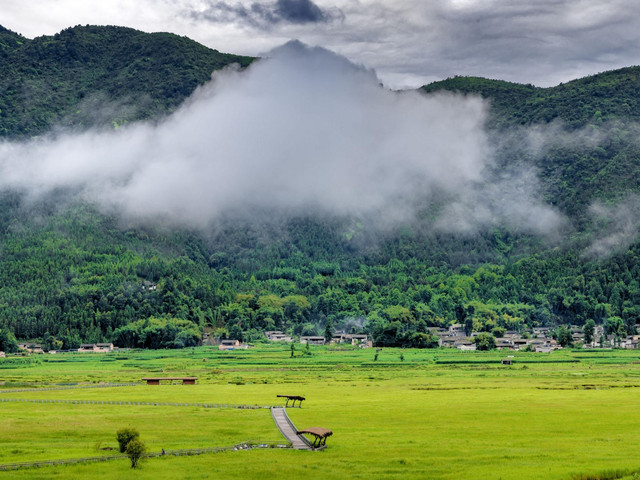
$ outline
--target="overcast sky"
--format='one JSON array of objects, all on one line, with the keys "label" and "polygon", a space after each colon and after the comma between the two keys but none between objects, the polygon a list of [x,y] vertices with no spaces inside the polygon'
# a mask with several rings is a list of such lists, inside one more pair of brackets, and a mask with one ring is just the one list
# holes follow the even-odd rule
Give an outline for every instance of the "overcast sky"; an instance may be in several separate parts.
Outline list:
[{"label": "overcast sky", "polygon": [[167,31],[187,36],[220,51],[257,56],[291,39],[298,39],[308,44],[323,46],[376,71],[382,81],[392,88],[413,87],[455,75],[475,75],[543,86],[550,86],[601,71],[640,64],[640,17],[637,0],[417,0],[104,0],[97,2],[82,0],[1,0],[0,24],[29,38],[53,34],[66,27],[80,24],[119,25],[137,28],[148,32]]}]

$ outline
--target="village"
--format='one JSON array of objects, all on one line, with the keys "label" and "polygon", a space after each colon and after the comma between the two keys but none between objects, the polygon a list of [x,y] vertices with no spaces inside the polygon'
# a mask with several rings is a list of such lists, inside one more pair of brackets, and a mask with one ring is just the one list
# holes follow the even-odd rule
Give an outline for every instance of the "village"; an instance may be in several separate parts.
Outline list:
[{"label": "village", "polygon": [[[528,332],[507,331],[500,337],[495,338],[495,350],[527,351],[547,353],[564,348],[552,335],[553,327],[534,327]],[[370,335],[362,333],[357,334],[337,331],[328,342],[324,336],[306,336],[294,337],[282,331],[265,331],[265,340],[269,342],[297,343],[313,345],[350,345],[362,348],[371,348],[375,345]],[[612,335],[605,335],[604,326],[595,326],[593,341],[586,343],[582,326],[568,326],[575,348],[591,349],[596,348],[610,349],[614,348],[627,349],[637,349],[640,342],[640,335],[633,335],[622,338]],[[442,348],[455,348],[462,351],[474,351],[478,348],[475,339],[481,332],[473,332],[467,335],[462,324],[455,323],[447,328],[430,327],[428,332],[438,337],[438,346]],[[78,349],[66,350],[50,350],[46,352],[40,343],[23,342],[18,344],[19,354],[53,354],[66,352],[89,353],[108,353],[119,349],[112,343],[104,343],[82,344]],[[250,348],[252,345],[236,339],[225,339],[213,338],[207,332],[203,336],[203,345],[217,346],[219,350],[234,350]],[[5,357],[5,352],[0,351],[0,358]]]},{"label": "village", "polygon": [[[520,332],[507,330],[502,336],[495,339],[495,349],[500,350],[523,351],[529,351],[541,353],[547,353],[564,348],[552,335],[553,327],[534,327],[530,331]],[[372,339],[368,334],[354,334],[343,332],[336,332],[329,341],[323,336],[302,336],[296,338],[282,331],[265,331],[265,337],[267,341],[290,343],[297,341],[301,344],[320,345],[351,345],[369,349],[375,345]],[[621,338],[614,335],[605,335],[604,326],[595,326],[593,341],[586,343],[584,337],[583,327],[573,325],[568,327],[574,347],[588,349],[599,348],[610,349],[614,348],[631,349],[637,349],[640,342],[640,335],[634,335]],[[429,332],[438,338],[438,346],[444,348],[454,348],[464,351],[474,351],[478,348],[474,339],[482,332],[472,332],[469,336],[465,333],[463,325],[458,323],[445,328],[429,327]],[[204,339],[203,343],[207,342],[211,345],[218,345],[220,350],[229,350],[247,348],[251,345],[232,339]]]},{"label": "village", "polygon": [[[522,351],[524,350],[545,353],[564,348],[552,335],[553,327],[534,327],[530,331],[522,332],[507,330],[502,336],[495,338],[495,349],[502,350]],[[604,326],[595,326],[593,341],[586,343],[583,327],[573,325],[567,328],[571,335],[574,347],[587,349],[594,348],[612,348],[637,349],[640,341],[640,335],[635,335],[622,338],[612,335],[605,335]],[[438,337],[438,342],[440,347],[456,348],[460,350],[476,350],[475,338],[482,332],[472,332],[471,335],[467,335],[462,324],[454,324],[446,328],[431,328],[430,332]]]}]

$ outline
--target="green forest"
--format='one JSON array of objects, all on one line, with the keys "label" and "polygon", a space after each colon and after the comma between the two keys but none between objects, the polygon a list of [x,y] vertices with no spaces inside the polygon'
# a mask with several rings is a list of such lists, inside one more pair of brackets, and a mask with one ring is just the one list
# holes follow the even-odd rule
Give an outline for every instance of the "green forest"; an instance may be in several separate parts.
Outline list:
[{"label": "green forest", "polygon": [[[437,344],[427,328],[467,322],[477,331],[526,330],[535,326],[583,325],[590,319],[621,336],[634,334],[640,317],[640,212],[639,206],[640,150],[638,122],[640,118],[640,67],[631,67],[545,88],[480,78],[456,77],[422,87],[424,95],[445,91],[484,97],[490,104],[488,127],[498,152],[495,168],[501,170],[518,161],[527,161],[537,168],[544,202],[555,207],[571,221],[562,238],[552,242],[505,227],[495,227],[472,235],[437,232],[426,224],[407,225],[390,232],[372,234],[355,219],[297,216],[266,227],[229,220],[208,232],[148,225],[135,227],[100,212],[91,204],[29,200],[21,191],[0,191],[0,339],[7,344],[10,336],[73,348],[84,342],[114,341],[122,347],[175,348],[198,344],[205,327],[215,336],[259,342],[265,330],[283,330],[295,335],[321,334],[337,330],[370,333],[378,346],[430,347]],[[25,140],[56,129],[116,128],[140,120],[157,120],[171,113],[215,70],[235,62],[246,68],[252,58],[219,53],[188,39],[169,34],[148,34],[125,28],[77,26],[51,36],[28,39],[0,27],[0,135],[3,140]],[[547,143],[536,156],[521,146],[526,128],[554,129],[560,141]],[[622,222],[626,240],[606,244],[606,252],[589,247]],[[613,215],[595,219],[590,207],[597,200]],[[103,104],[112,106],[99,115],[89,115]]]}]

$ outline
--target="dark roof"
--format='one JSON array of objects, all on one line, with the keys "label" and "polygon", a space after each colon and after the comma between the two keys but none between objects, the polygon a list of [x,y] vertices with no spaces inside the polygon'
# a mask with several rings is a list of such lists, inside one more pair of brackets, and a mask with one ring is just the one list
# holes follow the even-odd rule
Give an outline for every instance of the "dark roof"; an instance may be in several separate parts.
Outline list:
[{"label": "dark roof", "polygon": [[315,436],[321,438],[325,438],[330,436],[334,433],[332,431],[324,428],[318,427],[311,427],[304,430],[301,430],[297,432],[300,434],[305,434],[305,433],[314,435]]},{"label": "dark roof", "polygon": [[301,396],[293,395],[280,395],[280,394],[276,397],[286,398],[294,400],[298,400],[302,401],[305,400],[305,397]]},{"label": "dark roof", "polygon": [[146,377],[142,378],[143,381],[154,380],[197,380],[198,377]]}]

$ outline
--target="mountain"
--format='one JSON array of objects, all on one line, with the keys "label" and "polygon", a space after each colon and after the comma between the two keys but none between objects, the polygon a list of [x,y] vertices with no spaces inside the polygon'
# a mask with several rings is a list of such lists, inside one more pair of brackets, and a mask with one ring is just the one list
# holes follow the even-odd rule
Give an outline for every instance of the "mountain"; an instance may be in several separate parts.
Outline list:
[{"label": "mountain", "polygon": [[[543,88],[475,77],[456,77],[424,86],[421,90],[427,93],[446,91],[480,96],[490,102],[491,110],[488,126],[502,136],[513,135],[512,141],[525,145],[532,126],[545,143],[543,151],[529,160],[537,166],[544,184],[545,198],[549,203],[557,205],[584,227],[584,215],[593,199],[608,201],[622,198],[630,192],[640,193],[637,180],[640,176],[640,148],[636,140],[640,115],[640,67],[631,67],[602,73],[549,88]],[[522,148],[509,148],[506,153],[512,161],[514,155],[526,155]]]},{"label": "mountain", "polygon": [[555,87],[544,88],[476,77],[456,77],[422,86],[422,91],[429,93],[442,90],[479,95],[491,101],[494,124],[500,126],[527,125],[550,122],[559,119],[571,128],[580,128],[586,125],[617,119],[640,119],[640,67],[629,67],[595,75],[561,84]]},{"label": "mountain", "polygon": [[130,28],[118,27],[78,26],[66,29],[55,35],[27,39],[0,26],[0,136],[24,138],[41,134],[53,127],[82,128],[126,123],[132,121],[158,118],[171,112],[200,85],[210,80],[213,71],[234,63],[247,67],[252,58],[220,53],[187,38],[167,33],[144,33]]},{"label": "mountain", "polygon": [[[76,346],[82,341],[116,340],[121,345],[176,347],[193,344],[194,335],[184,323],[213,330],[214,335],[259,340],[263,330],[283,329],[295,334],[318,334],[337,328],[371,332],[379,345],[433,346],[428,327],[470,321],[475,329],[493,332],[543,325],[582,324],[593,318],[615,336],[633,333],[640,318],[640,222],[637,179],[640,175],[638,133],[640,68],[630,67],[546,88],[472,77],[457,77],[422,87],[424,95],[453,92],[485,98],[488,105],[487,131],[495,157],[491,179],[526,165],[535,171],[541,197],[567,220],[560,239],[550,239],[502,224],[470,234],[441,231],[430,220],[438,199],[414,222],[389,231],[371,231],[356,218],[298,215],[259,225],[232,217],[206,232],[151,224],[135,225],[100,212],[92,205],[68,201],[68,192],[61,190],[36,201],[17,189],[0,190],[0,329],[23,339],[39,338],[49,345]],[[167,116],[216,70],[232,63],[248,66],[252,58],[218,53],[183,37],[162,33],[149,34],[122,27],[77,26],[51,36],[29,39],[0,28],[0,135],[6,140],[22,140],[52,132],[116,127],[139,120],[154,121]]]}]

